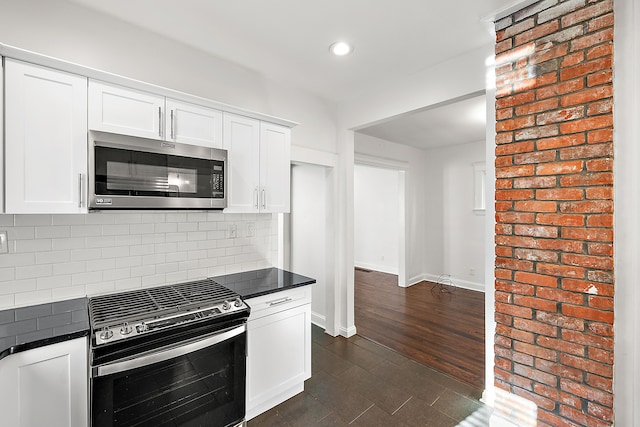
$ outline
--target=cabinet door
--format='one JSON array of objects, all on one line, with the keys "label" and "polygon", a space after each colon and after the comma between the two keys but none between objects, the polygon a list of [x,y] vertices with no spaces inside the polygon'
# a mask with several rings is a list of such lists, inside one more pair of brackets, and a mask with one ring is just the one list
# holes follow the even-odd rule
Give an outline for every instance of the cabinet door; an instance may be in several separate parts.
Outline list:
[{"label": "cabinet door", "polygon": [[302,390],[304,381],[311,377],[311,314],[310,303],[283,311],[248,322],[247,395],[247,420],[291,397]]},{"label": "cabinet door", "polygon": [[260,211],[267,213],[290,212],[290,146],[291,132],[290,128],[262,122],[260,130]]},{"label": "cabinet door", "polygon": [[[4,103],[4,86],[3,82],[0,82],[0,213],[5,212],[4,205],[4,132],[3,128],[4,122],[4,115],[3,111]],[[3,65],[3,61],[0,61],[0,75],[4,76]]]},{"label": "cabinet door", "polygon": [[87,78],[10,59],[5,60],[5,143],[6,209],[6,213],[69,213],[86,212],[87,136]]},{"label": "cabinet door", "polygon": [[165,131],[166,139],[182,143],[215,148],[222,148],[222,112],[217,110],[166,98],[166,127]]},{"label": "cabinet door", "polygon": [[76,339],[17,353],[0,360],[0,412],[2,416],[2,425],[26,427],[85,427],[88,423],[88,379],[87,356],[87,338]]},{"label": "cabinet door", "polygon": [[224,212],[240,213],[251,212],[258,212],[259,184],[259,164],[260,124],[258,120],[232,114],[223,113],[223,148],[228,150],[227,173],[228,186],[227,207]]},{"label": "cabinet door", "polygon": [[163,136],[164,97],[145,92],[93,80],[89,80],[89,129],[162,140]]}]

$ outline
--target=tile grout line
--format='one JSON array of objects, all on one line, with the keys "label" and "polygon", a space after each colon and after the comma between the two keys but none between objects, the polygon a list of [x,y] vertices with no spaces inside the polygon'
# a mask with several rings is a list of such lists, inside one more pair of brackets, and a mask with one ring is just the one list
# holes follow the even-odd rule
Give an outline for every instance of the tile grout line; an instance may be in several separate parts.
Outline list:
[{"label": "tile grout line", "polygon": [[351,425],[353,423],[375,405],[375,404],[372,403],[370,406],[361,413],[349,423]]},{"label": "tile grout line", "polygon": [[414,397],[412,396],[411,396],[403,403],[391,414],[392,416],[394,415]]}]

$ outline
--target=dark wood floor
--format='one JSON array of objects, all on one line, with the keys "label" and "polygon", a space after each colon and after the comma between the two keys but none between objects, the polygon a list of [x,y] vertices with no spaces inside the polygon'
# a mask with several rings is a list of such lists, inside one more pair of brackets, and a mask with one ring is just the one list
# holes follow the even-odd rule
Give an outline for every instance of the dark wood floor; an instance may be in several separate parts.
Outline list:
[{"label": "dark wood floor", "polygon": [[480,390],[484,389],[485,326],[484,317],[484,293],[458,288],[447,288],[452,292],[441,292],[430,282],[422,282],[407,288],[397,287],[397,276],[378,272],[355,269],[355,322],[358,334],[394,350],[416,361],[445,373]]}]

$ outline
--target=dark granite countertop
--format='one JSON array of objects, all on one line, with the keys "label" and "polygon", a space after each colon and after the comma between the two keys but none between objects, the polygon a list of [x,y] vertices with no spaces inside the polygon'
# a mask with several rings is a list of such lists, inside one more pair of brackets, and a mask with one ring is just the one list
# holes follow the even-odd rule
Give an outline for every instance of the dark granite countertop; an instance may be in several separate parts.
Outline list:
[{"label": "dark granite countertop", "polygon": [[14,353],[89,335],[89,323],[86,298],[74,299],[0,311],[0,359]]},{"label": "dark granite countertop", "polygon": [[276,268],[268,268],[240,273],[211,277],[211,279],[221,284],[234,291],[246,299],[274,293],[293,288],[313,284],[317,280],[284,270]]}]

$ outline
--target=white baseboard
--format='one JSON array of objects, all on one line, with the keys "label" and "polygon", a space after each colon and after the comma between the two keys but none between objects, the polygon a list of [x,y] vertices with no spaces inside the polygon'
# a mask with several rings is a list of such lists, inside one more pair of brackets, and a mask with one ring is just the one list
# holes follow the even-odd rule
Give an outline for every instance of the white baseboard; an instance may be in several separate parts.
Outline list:
[{"label": "white baseboard", "polygon": [[312,324],[313,324],[323,329],[323,330],[326,329],[326,317],[323,315],[318,314],[312,311],[311,316],[311,320]]},{"label": "white baseboard", "polygon": [[[449,276],[447,278],[447,282],[453,283],[456,286],[462,288],[481,292],[485,292],[485,287],[483,283],[473,282]],[[409,279],[407,287],[414,285],[422,281],[426,281],[437,282],[442,279],[442,275],[437,275],[425,273],[418,275],[413,277]]]},{"label": "white baseboard", "polygon": [[356,268],[360,268],[391,274],[398,275],[398,268],[396,267],[387,266],[368,263],[364,262],[360,262],[356,261],[354,264]]},{"label": "white baseboard", "polygon": [[349,338],[357,334],[356,327],[354,326],[352,326],[347,328],[343,327],[340,327],[339,334],[347,338]]}]

